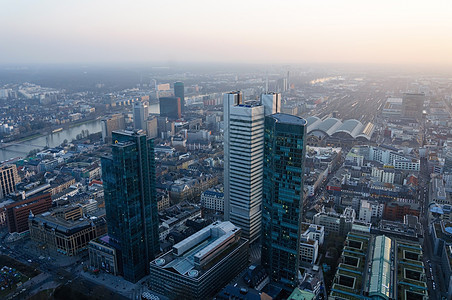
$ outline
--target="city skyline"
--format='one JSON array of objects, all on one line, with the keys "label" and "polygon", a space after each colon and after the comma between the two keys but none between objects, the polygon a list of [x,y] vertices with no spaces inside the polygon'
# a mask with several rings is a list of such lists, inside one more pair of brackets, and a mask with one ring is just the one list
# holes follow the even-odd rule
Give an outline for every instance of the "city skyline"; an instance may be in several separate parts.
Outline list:
[{"label": "city skyline", "polygon": [[47,63],[75,63],[172,62],[221,62],[254,63],[348,63],[400,64],[446,66],[452,64],[452,58],[449,54],[452,49],[452,6],[446,1],[436,1],[427,5],[421,1],[381,1],[371,4],[360,1],[324,1],[320,3],[291,1],[282,4],[271,1],[259,1],[212,3],[203,1],[181,2],[177,1],[153,3],[117,1],[113,2],[97,1],[93,3],[42,1],[38,3],[28,1],[19,3],[11,2],[3,5],[0,15],[0,37],[3,42],[0,64]]}]

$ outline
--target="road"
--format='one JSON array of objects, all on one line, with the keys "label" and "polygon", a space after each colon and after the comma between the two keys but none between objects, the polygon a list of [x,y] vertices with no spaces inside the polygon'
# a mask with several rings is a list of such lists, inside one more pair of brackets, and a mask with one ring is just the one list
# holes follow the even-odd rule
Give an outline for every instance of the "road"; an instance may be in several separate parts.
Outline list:
[{"label": "road", "polygon": [[428,211],[429,199],[429,176],[427,168],[427,159],[421,159],[421,166],[419,182],[419,188],[418,197],[422,205],[420,217],[420,221],[423,227],[424,232],[423,259],[427,280],[427,285],[429,293],[429,299],[441,299],[441,289],[444,288],[444,284],[440,275],[441,258],[434,254],[434,250],[432,248],[431,238],[429,232],[429,226],[431,222]]},{"label": "road", "polygon": [[[61,255],[56,256],[47,250],[43,252],[35,247],[29,247],[33,244],[31,241],[23,240],[11,243],[6,243],[5,238],[7,234],[4,228],[1,233],[0,244],[0,253],[15,259],[22,263],[38,269],[42,273],[27,282],[20,288],[17,289],[15,293],[9,295],[9,299],[27,299],[43,290],[50,289],[54,289],[62,285],[70,285],[72,289],[76,290],[86,295],[98,296],[99,293],[107,295],[111,299],[127,299],[133,295],[126,297],[117,293],[117,291],[113,290],[107,285],[101,285],[93,280],[90,280],[81,276],[83,269],[83,264],[86,264],[87,252],[78,257],[68,257]],[[136,298],[139,293],[132,293]],[[52,257],[49,261],[49,255]]]}]

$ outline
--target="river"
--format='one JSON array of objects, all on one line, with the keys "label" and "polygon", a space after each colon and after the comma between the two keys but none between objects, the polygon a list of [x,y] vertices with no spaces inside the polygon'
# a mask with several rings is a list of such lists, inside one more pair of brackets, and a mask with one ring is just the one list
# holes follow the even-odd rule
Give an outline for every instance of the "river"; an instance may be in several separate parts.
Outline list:
[{"label": "river", "polygon": [[46,146],[53,147],[59,146],[61,144],[66,140],[69,142],[76,138],[76,136],[82,132],[82,130],[88,130],[90,134],[100,132],[101,130],[101,123],[100,119],[95,121],[79,125],[54,133],[44,136],[42,136],[19,143],[18,144],[9,146],[0,150],[0,161],[3,161],[17,157],[24,157],[31,151],[35,149],[42,149]]},{"label": "river", "polygon": [[[97,120],[91,122],[79,125],[63,130],[59,132],[39,137],[0,149],[0,162],[3,161],[18,157],[25,157],[31,151],[35,149],[42,149],[47,146],[50,147],[55,147],[61,145],[66,139],[69,143],[79,134],[84,130],[88,130],[90,134],[94,133],[101,132],[101,120]],[[159,103],[150,104],[149,113],[155,114],[159,113]]]}]

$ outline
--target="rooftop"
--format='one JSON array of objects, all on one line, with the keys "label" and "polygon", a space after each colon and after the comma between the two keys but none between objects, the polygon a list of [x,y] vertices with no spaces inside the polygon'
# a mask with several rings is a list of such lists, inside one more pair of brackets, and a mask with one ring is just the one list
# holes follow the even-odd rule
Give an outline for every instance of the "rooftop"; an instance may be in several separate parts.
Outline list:
[{"label": "rooftop", "polygon": [[230,222],[216,222],[206,227],[194,234],[173,246],[173,249],[151,262],[152,265],[156,266],[181,275],[194,278],[200,276],[206,269],[210,269],[208,264],[224,254],[229,247],[240,240],[241,230]]},{"label": "rooftop", "polygon": [[270,116],[270,117],[274,118],[278,122],[284,123],[287,124],[302,125],[306,125],[307,123],[308,122],[304,119],[297,116],[292,115],[288,114],[281,113],[277,113]]}]

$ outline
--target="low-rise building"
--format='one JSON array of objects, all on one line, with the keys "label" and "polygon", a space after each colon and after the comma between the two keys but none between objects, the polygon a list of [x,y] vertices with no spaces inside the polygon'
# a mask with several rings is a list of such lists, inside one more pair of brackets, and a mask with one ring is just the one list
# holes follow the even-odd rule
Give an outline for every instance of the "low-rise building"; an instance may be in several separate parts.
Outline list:
[{"label": "low-rise building", "polygon": [[213,296],[227,283],[240,273],[247,264],[248,258],[248,240],[242,238],[240,228],[228,222],[215,222],[173,246],[172,250],[160,256],[150,263],[150,289],[174,299],[206,299]]},{"label": "low-rise building", "polygon": [[350,207],[346,207],[342,214],[321,212],[314,215],[313,220],[314,224],[323,226],[326,235],[335,234],[344,235],[351,231],[354,222],[356,217],[356,212]]},{"label": "low-rise building", "polygon": [[394,221],[403,221],[404,217],[407,215],[411,215],[418,216],[419,218],[420,210],[420,205],[416,203],[411,203],[392,201],[394,202],[387,203],[385,206],[383,215],[384,219]]},{"label": "low-rise building", "polygon": [[365,200],[361,200],[359,212],[359,221],[367,223],[371,223],[372,222],[372,218],[377,219],[381,219],[383,215],[384,209],[384,204],[377,201]]},{"label": "low-rise building", "polygon": [[201,204],[202,208],[219,212],[224,212],[224,193],[218,191],[212,190],[206,190],[208,191],[204,191],[201,195]]},{"label": "low-rise building", "polygon": [[46,212],[51,208],[52,204],[52,199],[50,193],[41,193],[21,201],[17,201],[5,207],[8,227],[10,233],[16,232],[21,233],[29,230],[28,218],[30,214],[40,214]]},{"label": "low-rise building", "polygon": [[101,270],[114,275],[118,275],[122,273],[122,269],[120,264],[118,262],[117,247],[114,246],[113,243],[108,235],[104,235],[94,239],[89,242],[88,247],[90,267],[94,270]]},{"label": "low-rise building", "polygon": [[[106,233],[107,227],[105,216],[105,211],[98,211],[98,216],[82,217],[79,215],[82,211],[82,207],[75,207],[64,208],[34,216],[30,215],[28,222],[30,230],[30,237],[36,243],[50,248],[69,256],[73,256],[86,249],[90,241]],[[74,219],[77,214],[80,218]]]},{"label": "low-rise building", "polygon": [[410,241],[409,242],[381,235],[373,236],[365,234],[349,233],[347,237],[330,293],[329,299],[365,299],[369,297],[373,299],[419,299],[428,300],[426,277],[424,269],[422,248],[421,244]]}]

